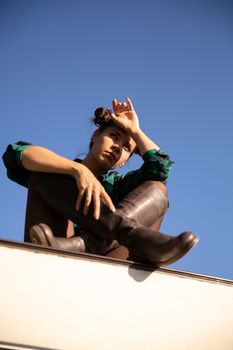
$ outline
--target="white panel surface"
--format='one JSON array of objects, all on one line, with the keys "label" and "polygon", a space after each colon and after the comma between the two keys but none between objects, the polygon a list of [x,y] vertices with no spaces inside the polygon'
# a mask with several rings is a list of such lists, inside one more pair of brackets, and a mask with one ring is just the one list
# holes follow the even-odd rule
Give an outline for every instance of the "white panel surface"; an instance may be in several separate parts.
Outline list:
[{"label": "white panel surface", "polygon": [[233,284],[222,281],[173,272],[168,270],[148,271],[134,268],[127,264],[121,264],[105,260],[97,260],[84,256],[71,256],[34,248],[0,244],[0,344],[17,344],[21,348],[31,347],[51,349],[114,350],[151,350],[179,350],[233,350]]}]

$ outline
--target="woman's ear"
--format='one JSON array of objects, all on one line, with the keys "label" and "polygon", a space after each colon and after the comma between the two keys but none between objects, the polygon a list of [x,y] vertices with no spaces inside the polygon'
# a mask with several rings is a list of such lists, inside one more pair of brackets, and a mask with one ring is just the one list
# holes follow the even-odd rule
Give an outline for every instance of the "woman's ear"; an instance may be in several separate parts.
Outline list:
[{"label": "woman's ear", "polygon": [[99,131],[97,128],[92,135],[91,139],[92,143],[95,139],[98,134],[99,136]]}]

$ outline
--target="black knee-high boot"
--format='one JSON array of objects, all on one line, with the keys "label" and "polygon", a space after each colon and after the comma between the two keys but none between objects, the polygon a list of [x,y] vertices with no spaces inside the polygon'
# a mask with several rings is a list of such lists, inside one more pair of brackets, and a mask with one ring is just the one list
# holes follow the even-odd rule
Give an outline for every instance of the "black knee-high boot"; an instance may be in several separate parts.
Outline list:
[{"label": "black knee-high boot", "polygon": [[[107,206],[101,203],[101,209],[99,221],[93,218],[93,212],[90,207],[89,213],[86,217],[80,209],[78,213],[75,209],[75,204],[78,196],[78,192],[75,180],[71,177],[63,175],[39,173],[34,173],[31,179],[34,189],[37,190],[44,200],[60,213],[79,225],[83,229],[110,240],[116,239],[121,244],[127,247],[130,253],[130,257],[135,260],[152,263],[158,266],[166,265],[176,261],[189,251],[198,241],[198,238],[190,232],[184,232],[178,236],[174,237],[158,232],[156,232],[143,225],[139,224],[132,214],[132,210],[142,214],[142,209],[149,197],[144,195],[140,186],[125,197],[121,202],[114,213],[109,210]],[[150,214],[146,220],[150,221]]]}]

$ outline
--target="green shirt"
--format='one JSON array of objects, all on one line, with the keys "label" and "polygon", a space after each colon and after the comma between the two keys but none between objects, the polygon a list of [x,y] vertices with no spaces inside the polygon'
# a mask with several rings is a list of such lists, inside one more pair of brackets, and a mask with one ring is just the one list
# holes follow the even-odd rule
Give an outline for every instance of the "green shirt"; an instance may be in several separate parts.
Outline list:
[{"label": "green shirt", "polygon": [[[107,192],[110,196],[114,204],[118,203],[124,196],[143,182],[149,180],[160,181],[165,183],[169,175],[171,167],[173,163],[168,156],[161,149],[159,150],[152,149],[148,151],[142,156],[143,162],[142,166],[139,169],[131,171],[125,174],[122,174],[116,171],[111,171],[108,173],[99,177],[98,179],[102,184]],[[31,172],[24,168],[21,161],[22,157],[22,152],[32,144],[21,141],[9,145],[3,155],[3,160],[7,170],[7,174],[8,178],[23,186],[28,187],[30,173]],[[74,161],[81,162],[77,157]]]}]

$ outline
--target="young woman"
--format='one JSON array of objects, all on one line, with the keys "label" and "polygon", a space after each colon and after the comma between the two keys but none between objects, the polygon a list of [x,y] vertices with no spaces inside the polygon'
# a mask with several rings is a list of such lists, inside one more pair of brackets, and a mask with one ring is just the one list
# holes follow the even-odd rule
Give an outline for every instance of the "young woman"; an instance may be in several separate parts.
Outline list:
[{"label": "young woman", "polygon": [[[22,142],[9,145],[3,157],[4,162],[7,168],[9,178],[29,188],[25,228],[25,241],[31,242],[74,251],[106,255],[126,259],[150,263],[160,267],[176,261],[189,251],[199,240],[192,232],[184,232],[176,237],[160,233],[159,229],[164,215],[168,207],[168,202],[165,184],[173,162],[169,158],[141,129],[137,115],[130,99],[126,97],[126,102],[118,102],[113,99],[113,111],[102,107],[96,110],[94,121],[98,127],[92,135],[88,154],[83,160],[77,159],[73,161],[58,155],[47,149]],[[128,173],[124,175],[113,170],[117,167],[121,167],[136,152],[142,157],[143,163],[140,169]]]}]

